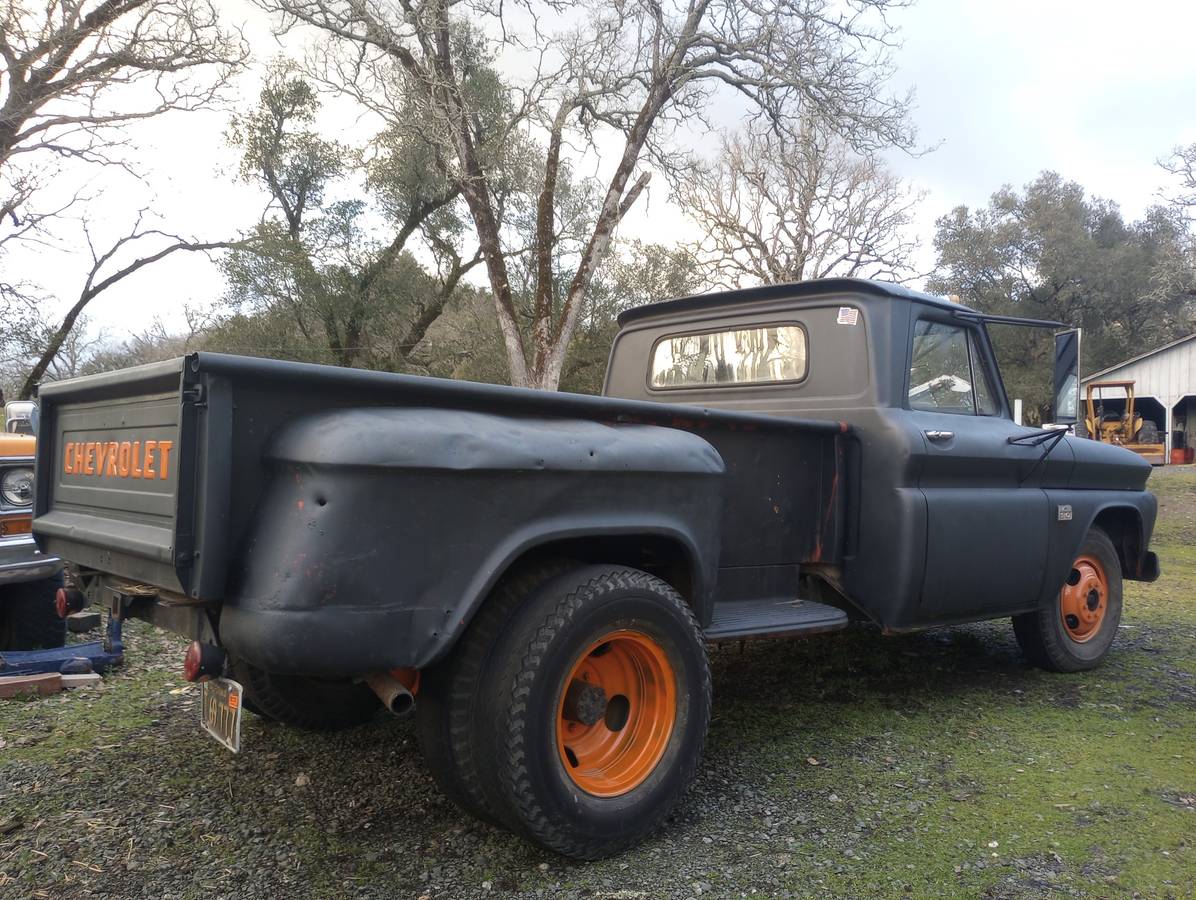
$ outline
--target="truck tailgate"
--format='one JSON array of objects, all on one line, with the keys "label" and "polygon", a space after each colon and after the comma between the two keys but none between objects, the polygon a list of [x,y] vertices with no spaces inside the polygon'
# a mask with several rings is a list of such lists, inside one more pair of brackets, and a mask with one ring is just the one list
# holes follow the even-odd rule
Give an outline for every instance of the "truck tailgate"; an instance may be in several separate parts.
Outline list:
[{"label": "truck tailgate", "polygon": [[200,393],[188,384],[183,358],[80,380],[47,384],[40,392],[42,411],[38,442],[34,531],[45,549],[73,562],[195,597],[202,596],[196,522],[203,505],[197,490],[197,453],[199,441],[195,408]]}]

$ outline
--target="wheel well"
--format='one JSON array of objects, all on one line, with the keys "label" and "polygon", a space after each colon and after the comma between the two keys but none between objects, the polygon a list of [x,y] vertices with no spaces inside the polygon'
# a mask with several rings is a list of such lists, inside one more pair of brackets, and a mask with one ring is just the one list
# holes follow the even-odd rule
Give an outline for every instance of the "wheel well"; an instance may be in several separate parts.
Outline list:
[{"label": "wheel well", "polygon": [[1114,507],[1102,510],[1095,518],[1093,526],[1098,527],[1106,533],[1115,547],[1124,577],[1133,578],[1137,575],[1141,556],[1141,539],[1142,525],[1140,515],[1137,510],[1131,507]]},{"label": "wheel well", "polygon": [[547,559],[566,559],[595,564],[618,564],[636,568],[654,575],[667,582],[698,612],[693,571],[687,550],[681,542],[665,536],[649,534],[645,535],[602,535],[558,540],[539,545],[523,554],[508,567],[508,573]]}]

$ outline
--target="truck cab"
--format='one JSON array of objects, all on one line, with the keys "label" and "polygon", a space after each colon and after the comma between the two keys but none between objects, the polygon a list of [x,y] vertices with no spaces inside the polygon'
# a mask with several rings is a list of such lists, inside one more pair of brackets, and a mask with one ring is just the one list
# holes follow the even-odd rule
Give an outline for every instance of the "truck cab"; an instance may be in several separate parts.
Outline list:
[{"label": "truck cab", "polygon": [[825,581],[856,610],[891,632],[1027,612],[1041,605],[1069,575],[1078,545],[1093,526],[1103,528],[1115,543],[1126,578],[1154,578],[1157,563],[1147,549],[1156,509],[1153,496],[1143,490],[1151,467],[1132,453],[1015,424],[983,315],[959,304],[892,285],[844,279],[774,286],[680,299],[625,312],[613,348],[604,390],[607,396],[747,411],[773,416],[844,422],[846,506],[841,562],[827,567],[818,559],[804,560],[803,570]]}]

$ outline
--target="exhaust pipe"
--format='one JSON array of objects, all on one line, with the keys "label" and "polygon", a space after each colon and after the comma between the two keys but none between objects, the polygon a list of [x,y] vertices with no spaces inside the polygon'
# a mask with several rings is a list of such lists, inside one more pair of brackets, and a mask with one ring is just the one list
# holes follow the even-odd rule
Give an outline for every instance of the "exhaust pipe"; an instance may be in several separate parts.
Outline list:
[{"label": "exhaust pipe", "polygon": [[403,716],[411,712],[415,705],[415,697],[406,685],[389,673],[383,672],[371,674],[364,680],[380,699],[389,712],[396,716]]}]

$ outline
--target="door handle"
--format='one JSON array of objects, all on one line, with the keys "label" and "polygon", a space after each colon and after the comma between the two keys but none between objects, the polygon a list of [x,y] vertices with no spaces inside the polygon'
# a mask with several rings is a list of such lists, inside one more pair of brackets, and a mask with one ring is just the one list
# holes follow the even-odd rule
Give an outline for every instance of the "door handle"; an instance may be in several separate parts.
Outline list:
[{"label": "door handle", "polygon": [[941,430],[928,430],[924,432],[929,440],[936,443],[942,443],[950,441],[954,438],[954,432]]}]

